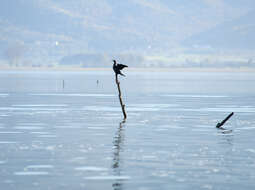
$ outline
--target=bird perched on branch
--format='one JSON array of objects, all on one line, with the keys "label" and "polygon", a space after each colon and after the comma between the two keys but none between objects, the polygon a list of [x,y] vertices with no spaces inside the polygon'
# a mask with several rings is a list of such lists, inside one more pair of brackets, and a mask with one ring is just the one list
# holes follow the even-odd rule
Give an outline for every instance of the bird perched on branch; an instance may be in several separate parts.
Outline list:
[{"label": "bird perched on branch", "polygon": [[127,65],[119,64],[117,64],[116,60],[113,60],[114,64],[113,65],[113,69],[116,75],[121,74],[119,75],[125,76],[125,75],[121,73],[121,70],[126,67],[129,67]]}]

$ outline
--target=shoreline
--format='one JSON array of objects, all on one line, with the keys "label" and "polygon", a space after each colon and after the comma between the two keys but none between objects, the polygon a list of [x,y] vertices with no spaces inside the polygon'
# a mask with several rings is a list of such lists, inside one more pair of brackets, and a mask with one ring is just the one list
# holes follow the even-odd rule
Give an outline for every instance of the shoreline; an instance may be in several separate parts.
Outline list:
[{"label": "shoreline", "polygon": [[[255,68],[252,68],[244,67],[242,68],[126,68],[127,71],[144,72],[255,72]],[[13,71],[17,72],[28,71],[34,71],[38,72],[42,71],[53,72],[62,72],[60,71],[67,72],[72,72],[101,71],[110,71],[113,69],[111,68],[88,68],[68,67],[39,67],[41,68],[33,67],[0,67],[0,72],[8,72]]]}]

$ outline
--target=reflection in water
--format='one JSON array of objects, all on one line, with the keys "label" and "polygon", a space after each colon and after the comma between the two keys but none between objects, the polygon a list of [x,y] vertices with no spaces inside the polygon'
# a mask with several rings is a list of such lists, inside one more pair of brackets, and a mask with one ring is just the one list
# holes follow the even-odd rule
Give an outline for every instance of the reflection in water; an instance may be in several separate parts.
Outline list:
[{"label": "reflection in water", "polygon": [[233,167],[231,166],[232,161],[235,156],[235,151],[233,147],[234,147],[234,136],[232,132],[232,130],[226,130],[227,132],[226,134],[223,129],[222,131],[221,129],[222,134],[220,136],[219,134],[219,139],[218,144],[221,145],[217,148],[218,152],[218,157],[222,158],[221,159],[221,168],[229,168]]},{"label": "reflection in water", "polygon": [[220,142],[218,143],[225,145],[231,145],[232,148],[233,144],[234,136],[232,133],[232,130],[227,130],[225,131],[221,131],[222,135],[220,135]]},{"label": "reflection in water", "polygon": [[[216,127],[219,131],[220,133],[225,134],[230,134],[234,131],[233,130],[229,129],[227,129],[221,126],[219,127],[216,126]],[[219,124],[218,122],[217,126]]]},{"label": "reflection in water", "polygon": [[[123,149],[124,139],[124,129],[123,124],[124,126],[125,121],[122,121],[119,125],[118,131],[116,133],[114,137],[113,146],[114,144],[113,161],[113,166],[112,164],[113,171],[115,176],[121,176],[121,160],[120,153]],[[113,183],[113,185],[112,186],[114,190],[121,190],[123,185],[122,182],[122,180],[118,179]]]},{"label": "reflection in water", "polygon": [[220,126],[221,127],[217,127],[216,125],[216,127],[222,135],[221,134],[222,138],[222,142],[220,143],[226,144],[233,145],[233,130],[224,128]]}]

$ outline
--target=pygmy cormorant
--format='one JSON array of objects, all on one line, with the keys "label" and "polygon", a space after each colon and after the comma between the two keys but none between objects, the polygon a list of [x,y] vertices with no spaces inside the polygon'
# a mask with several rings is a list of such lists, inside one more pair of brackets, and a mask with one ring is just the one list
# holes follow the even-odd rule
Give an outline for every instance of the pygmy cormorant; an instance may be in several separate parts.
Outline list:
[{"label": "pygmy cormorant", "polygon": [[113,69],[116,75],[121,74],[119,75],[125,76],[125,75],[121,73],[121,70],[126,67],[128,67],[128,66],[121,64],[117,64],[116,60],[113,60],[114,64],[113,65]]}]

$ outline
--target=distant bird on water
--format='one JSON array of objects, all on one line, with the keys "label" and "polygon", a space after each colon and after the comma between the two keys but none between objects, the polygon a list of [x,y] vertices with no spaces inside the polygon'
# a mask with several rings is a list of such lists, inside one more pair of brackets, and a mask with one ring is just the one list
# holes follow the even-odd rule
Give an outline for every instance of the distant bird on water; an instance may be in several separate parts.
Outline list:
[{"label": "distant bird on water", "polygon": [[119,75],[125,76],[125,75],[121,73],[121,70],[126,67],[129,67],[127,65],[119,64],[117,64],[116,60],[113,60],[114,64],[113,65],[113,69],[116,75],[121,74]]}]

